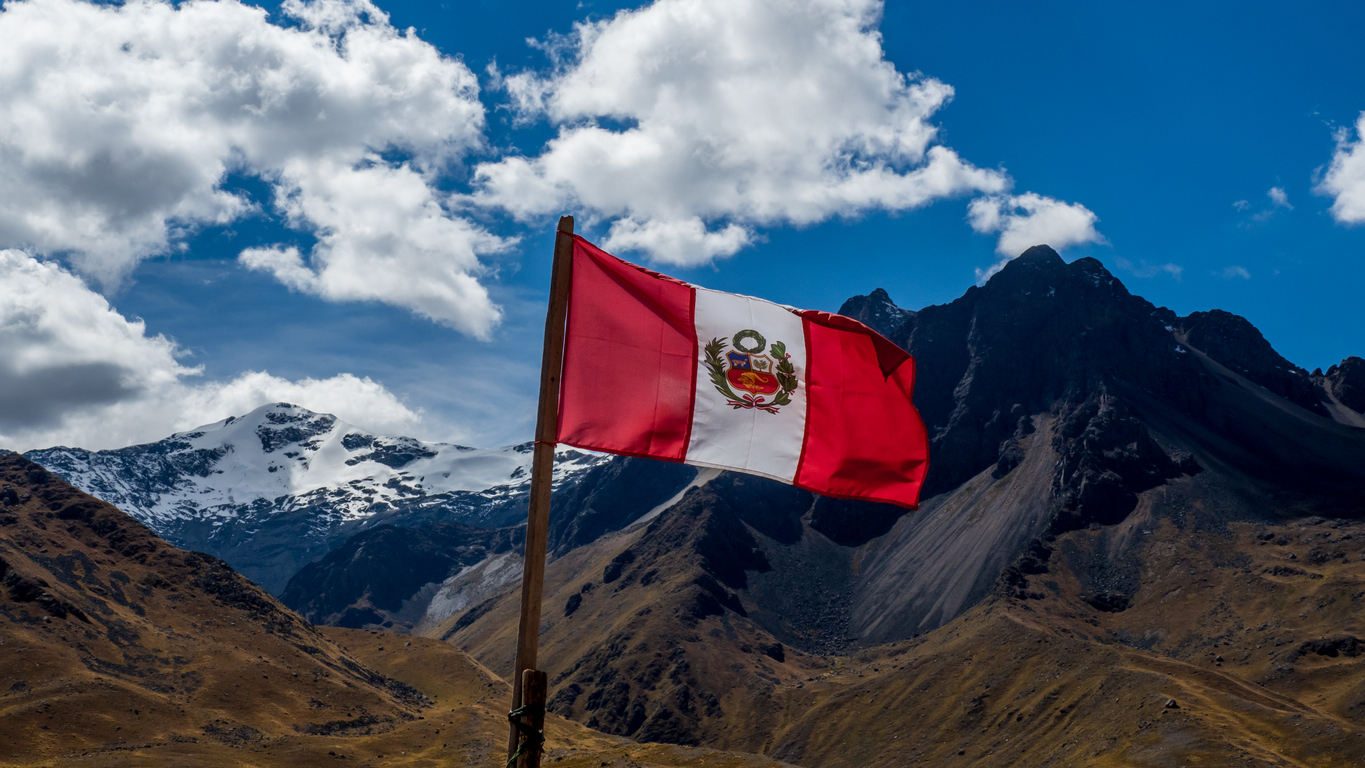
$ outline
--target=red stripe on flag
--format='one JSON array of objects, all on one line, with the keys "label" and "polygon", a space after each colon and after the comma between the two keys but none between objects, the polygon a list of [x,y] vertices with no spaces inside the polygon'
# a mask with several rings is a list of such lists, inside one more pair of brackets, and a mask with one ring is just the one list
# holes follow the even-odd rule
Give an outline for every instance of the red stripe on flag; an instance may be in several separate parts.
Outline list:
[{"label": "red stripe on flag", "polygon": [[697,360],[694,319],[694,290],[690,285],[625,262],[575,236],[573,269],[562,372],[558,441],[582,448],[682,462],[686,452],[691,421]]},{"label": "red stripe on flag", "polygon": [[915,509],[928,465],[927,433],[912,400],[915,366],[913,358],[864,325],[850,319],[819,312],[803,311],[807,350],[807,421],[803,451],[794,484],[823,495],[887,502]]}]

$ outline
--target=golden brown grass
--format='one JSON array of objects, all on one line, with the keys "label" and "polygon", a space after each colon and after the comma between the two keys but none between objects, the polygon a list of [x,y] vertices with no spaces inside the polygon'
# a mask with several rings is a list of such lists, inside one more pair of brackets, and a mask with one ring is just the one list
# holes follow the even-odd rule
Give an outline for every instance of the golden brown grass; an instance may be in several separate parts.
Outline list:
[{"label": "golden brown grass", "polygon": [[[509,686],[458,649],[435,640],[310,626],[220,562],[171,547],[124,514],[61,483],[17,456],[0,456],[0,485],[13,487],[22,502],[0,507],[0,555],[11,583],[0,589],[0,766],[184,767],[215,766],[305,767],[314,766],[487,766],[503,764]],[[767,766],[774,761],[754,756],[636,744],[551,716],[547,728],[555,758],[568,765]]]},{"label": "golden brown grass", "polygon": [[[1365,590],[1365,523],[1308,518],[1277,524],[1239,522],[1201,528],[1152,517],[1149,497],[1127,523],[1106,529],[1072,532],[1056,539],[1048,573],[1028,577],[1028,598],[997,596],[930,634],[844,656],[817,657],[788,650],[782,664],[754,651],[772,638],[754,624],[730,612],[691,624],[683,619],[696,571],[686,548],[648,563],[661,572],[650,585],[596,584],[572,616],[563,616],[563,602],[595,580],[617,552],[650,546],[635,534],[620,534],[573,553],[549,566],[542,659],[555,693],[585,676],[632,683],[630,696],[660,703],[675,700],[680,687],[718,692],[719,713],[699,719],[704,744],[767,755],[805,766],[1078,766],[1146,768],[1189,766],[1365,766],[1365,642],[1353,647],[1347,638],[1365,639],[1360,606]],[[454,638],[496,670],[506,665],[516,605],[510,594]],[[1127,610],[1099,611],[1081,599],[1121,566],[1139,587]],[[692,679],[648,672],[678,649]],[[580,696],[570,708],[572,716],[585,722],[602,713]],[[1120,562],[1116,541],[1129,547]]]}]

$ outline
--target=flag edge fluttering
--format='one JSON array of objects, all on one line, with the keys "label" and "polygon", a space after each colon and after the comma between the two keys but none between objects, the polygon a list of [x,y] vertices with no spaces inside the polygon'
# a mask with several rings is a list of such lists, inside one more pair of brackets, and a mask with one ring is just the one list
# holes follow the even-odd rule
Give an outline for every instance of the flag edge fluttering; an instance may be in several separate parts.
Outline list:
[{"label": "flag edge fluttering", "polygon": [[[690,336],[690,386],[685,423],[678,441],[682,449],[670,455],[609,445],[611,439],[593,440],[573,433],[574,420],[565,416],[577,401],[571,388],[574,344],[574,325],[577,285],[570,285],[568,312],[565,321],[565,344],[561,364],[557,442],[585,450],[734,471],[769,478],[819,495],[837,499],[891,504],[910,510],[918,509],[930,462],[927,428],[912,399],[917,370],[914,356],[859,320],[833,313],[799,309],[763,299],[707,289],[633,263],[609,253],[577,234],[573,236],[573,284],[586,273],[579,269],[580,258],[594,259],[597,268],[606,271],[601,257],[611,260],[606,266],[623,267],[644,279],[664,281],[667,285],[688,290],[686,331],[680,322],[670,324],[674,331]],[[689,458],[693,427],[696,421],[701,342],[697,328],[697,296],[699,291],[761,303],[785,310],[800,321],[805,344],[801,382],[804,386],[801,450],[790,478],[759,470]],[[905,417],[913,422],[903,426],[909,442],[919,441],[904,452],[904,463],[912,469],[898,483],[876,481],[878,491],[904,484],[914,491],[895,498],[868,492],[842,492],[801,480],[812,438],[808,419],[812,401],[810,343],[812,324],[837,333],[859,334],[868,337],[881,379],[888,384],[895,378],[895,392],[904,397]],[[663,304],[641,296],[645,289],[633,284],[626,291],[644,306]],[[671,310],[667,308],[663,312],[677,315],[681,302],[675,302]],[[612,275],[612,283],[621,284]],[[664,314],[654,314],[663,321]]]}]

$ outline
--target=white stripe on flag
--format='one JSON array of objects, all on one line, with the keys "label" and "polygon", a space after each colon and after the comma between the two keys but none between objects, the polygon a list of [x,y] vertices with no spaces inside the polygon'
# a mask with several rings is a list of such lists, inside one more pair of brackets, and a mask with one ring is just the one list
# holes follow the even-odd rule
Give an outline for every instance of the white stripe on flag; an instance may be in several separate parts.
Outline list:
[{"label": "white stripe on flag", "polygon": [[[696,288],[695,325],[698,341],[697,387],[690,439],[685,459],[688,464],[738,470],[763,475],[788,483],[794,480],[804,438],[807,404],[805,393],[807,364],[803,320],[789,309],[773,303],[744,296]],[[772,354],[773,343],[784,344],[799,383],[788,404],[777,406],[774,413],[755,407],[734,408],[712,380],[713,372],[706,359],[705,348],[715,338],[725,342],[720,356],[724,370],[738,365],[732,378],[739,379],[745,358],[731,360],[730,355],[755,350],[748,361],[754,371],[772,373],[779,361]],[[762,404],[771,403],[777,393],[765,394],[743,389],[742,382],[726,381],[731,391],[744,403],[746,394]]]}]

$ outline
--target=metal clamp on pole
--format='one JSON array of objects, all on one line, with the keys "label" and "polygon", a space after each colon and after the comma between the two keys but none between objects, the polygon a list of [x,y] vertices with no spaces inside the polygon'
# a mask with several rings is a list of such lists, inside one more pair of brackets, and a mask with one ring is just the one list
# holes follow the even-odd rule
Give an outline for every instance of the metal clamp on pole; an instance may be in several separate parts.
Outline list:
[{"label": "metal clamp on pole", "polygon": [[522,678],[523,704],[508,715],[513,731],[518,734],[518,746],[506,763],[506,768],[539,768],[541,753],[545,740],[544,731],[545,702],[547,686],[547,676],[545,672],[529,669],[524,671]]}]

